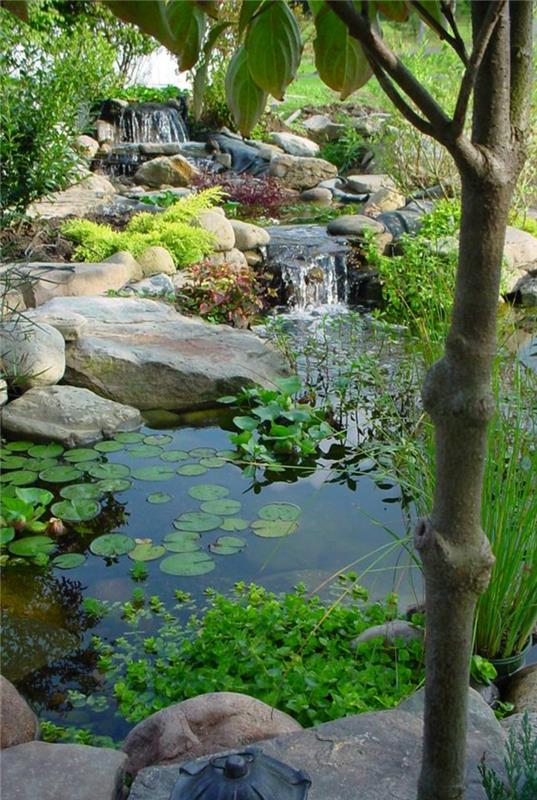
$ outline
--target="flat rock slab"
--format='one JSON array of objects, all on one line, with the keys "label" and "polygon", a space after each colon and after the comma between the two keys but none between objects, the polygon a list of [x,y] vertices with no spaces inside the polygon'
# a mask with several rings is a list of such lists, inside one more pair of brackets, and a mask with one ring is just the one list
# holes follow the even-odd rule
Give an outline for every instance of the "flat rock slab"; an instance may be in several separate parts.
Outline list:
[{"label": "flat rock slab", "polygon": [[78,313],[86,318],[87,324],[78,340],[66,344],[66,383],[89,389],[99,395],[141,409],[160,409],[177,410],[211,406],[222,396],[256,384],[273,387],[276,379],[288,373],[282,357],[252,333],[235,329],[225,325],[213,325],[196,318],[182,316],[170,305],[145,298],[58,298],[42,306],[42,314]]},{"label": "flat rock slab", "polygon": [[71,744],[51,744],[36,741],[11,747],[1,752],[1,796],[7,800],[98,800],[118,800],[122,795],[123,778],[126,756],[121,752],[110,749]]},{"label": "flat rock slab", "polygon": [[86,389],[62,385],[31,389],[2,409],[1,420],[3,429],[15,435],[37,441],[58,441],[68,447],[90,444],[113,435],[119,431],[130,431],[138,429],[142,423],[142,417],[136,408],[105,399]]}]

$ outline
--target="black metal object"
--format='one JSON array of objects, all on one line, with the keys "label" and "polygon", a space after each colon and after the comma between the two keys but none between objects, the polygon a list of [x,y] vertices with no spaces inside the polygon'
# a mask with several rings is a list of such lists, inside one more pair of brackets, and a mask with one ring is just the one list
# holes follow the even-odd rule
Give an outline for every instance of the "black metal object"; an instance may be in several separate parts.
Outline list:
[{"label": "black metal object", "polygon": [[188,762],[180,767],[180,775],[170,796],[170,800],[306,800],[311,781],[307,774],[301,770],[297,770],[275,759],[264,754],[257,748],[249,747],[240,752]]}]

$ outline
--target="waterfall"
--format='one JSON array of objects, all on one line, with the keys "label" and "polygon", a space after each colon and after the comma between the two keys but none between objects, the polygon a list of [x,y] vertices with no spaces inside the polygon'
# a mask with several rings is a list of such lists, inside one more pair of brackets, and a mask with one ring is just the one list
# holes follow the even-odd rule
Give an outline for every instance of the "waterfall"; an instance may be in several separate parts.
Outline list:
[{"label": "waterfall", "polygon": [[185,125],[179,110],[171,106],[147,103],[130,105],[122,110],[119,121],[119,143],[178,143],[187,141],[188,137]]}]

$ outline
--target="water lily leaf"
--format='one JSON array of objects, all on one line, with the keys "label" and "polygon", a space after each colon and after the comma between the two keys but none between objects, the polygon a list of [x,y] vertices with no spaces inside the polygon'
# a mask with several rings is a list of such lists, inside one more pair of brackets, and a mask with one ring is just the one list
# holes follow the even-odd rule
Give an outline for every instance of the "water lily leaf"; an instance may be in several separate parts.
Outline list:
[{"label": "water lily leaf", "polygon": [[55,483],[65,483],[79,480],[82,476],[82,472],[73,466],[59,466],[54,466],[42,471],[39,475],[40,479],[46,482]]},{"label": "water lily leaf", "polygon": [[0,481],[10,483],[14,486],[23,486],[36,483],[38,478],[38,474],[32,471],[23,470],[19,471],[14,471],[3,473],[0,477]]},{"label": "water lily leaf", "polygon": [[215,567],[215,561],[206,553],[198,551],[198,552],[177,553],[166,558],[160,562],[160,568],[164,573],[176,576],[193,576],[205,574],[211,572]]},{"label": "water lily leaf", "polygon": [[185,476],[198,476],[206,473],[208,468],[198,464],[185,464],[177,469],[177,474]]},{"label": "water lily leaf", "polygon": [[104,493],[98,484],[88,483],[81,483],[79,484],[74,484],[63,487],[60,491],[60,496],[67,500],[92,499],[97,499]]},{"label": "water lily leaf", "polygon": [[226,460],[218,457],[212,457],[210,458],[204,458],[200,459],[200,465],[204,467],[211,468],[219,468],[225,466]]},{"label": "water lily leaf", "polygon": [[236,452],[232,450],[218,450],[216,454],[218,458],[222,458],[228,460],[235,460],[237,456]]},{"label": "water lily leaf", "polygon": [[90,499],[81,498],[77,499],[69,499],[58,502],[52,505],[51,509],[53,514],[64,521],[75,522],[87,521],[96,517],[100,512],[101,508],[98,500]]},{"label": "water lily leaf", "polygon": [[15,494],[19,499],[28,504],[46,506],[52,501],[54,497],[53,493],[45,489],[41,489],[36,487],[26,489],[22,488],[15,488]]},{"label": "water lily leaf", "polygon": [[115,435],[115,440],[123,444],[130,444],[144,441],[145,435],[138,432],[121,432]]},{"label": "water lily leaf", "polygon": [[172,500],[172,496],[164,492],[156,492],[149,494],[147,498],[147,502],[154,504],[163,504],[168,502]]},{"label": "water lily leaf", "polygon": [[3,546],[9,543],[15,536],[15,532],[13,528],[8,527],[0,528],[0,546]]},{"label": "water lily leaf", "polygon": [[236,500],[228,498],[209,501],[202,504],[201,508],[205,513],[225,516],[237,514],[241,507],[241,503]]},{"label": "water lily leaf", "polygon": [[167,480],[173,477],[175,475],[173,468],[162,465],[157,465],[153,466],[143,467],[132,470],[132,476],[136,479],[143,481],[158,481]]},{"label": "water lily leaf", "polygon": [[297,529],[298,525],[295,521],[275,520],[269,520],[261,519],[253,522],[251,527],[256,535],[265,538],[278,538],[286,536],[292,533]]},{"label": "water lily leaf", "polygon": [[230,517],[225,519],[224,519],[221,525],[221,529],[227,531],[241,531],[246,529],[250,525],[249,521],[243,519],[238,517]]},{"label": "water lily leaf", "polygon": [[173,531],[166,535],[163,543],[167,550],[174,552],[193,552],[200,549],[200,533],[193,531]]},{"label": "water lily leaf", "polygon": [[139,444],[132,447],[128,449],[129,454],[134,458],[147,458],[159,456],[162,452],[162,448],[156,445],[146,444]]},{"label": "water lily leaf", "polygon": [[51,467],[59,465],[58,459],[52,458],[42,459],[38,459],[28,458],[27,460],[26,469],[39,473]]},{"label": "water lily leaf", "polygon": [[118,493],[126,490],[132,486],[132,481],[125,478],[113,478],[109,479],[104,479],[99,481],[96,485],[102,493]]},{"label": "water lily leaf", "polygon": [[188,494],[195,499],[205,501],[220,499],[227,496],[229,494],[229,490],[223,486],[215,484],[199,484],[188,489]]},{"label": "water lily leaf", "polygon": [[195,531],[199,532],[208,531],[220,527],[222,520],[220,517],[202,512],[191,511],[181,514],[174,522],[174,527],[180,530],[187,531]]},{"label": "water lily leaf", "polygon": [[188,460],[189,455],[186,451],[182,450],[171,450],[169,451],[164,451],[160,456],[160,460],[167,462],[176,462],[181,461]]},{"label": "water lily leaf", "polygon": [[90,551],[96,555],[112,558],[126,554],[135,548],[135,541],[130,537],[123,534],[112,533],[100,536],[93,540],[90,545]]},{"label": "water lily leaf", "polygon": [[256,430],[259,422],[251,417],[244,416],[237,416],[233,417],[233,422],[236,427],[243,431],[252,431]]},{"label": "water lily leaf", "polygon": [[173,437],[168,434],[152,434],[145,437],[143,441],[147,444],[152,445],[164,445],[168,444],[173,441]]},{"label": "water lily leaf", "polygon": [[212,457],[217,454],[215,448],[205,447],[198,447],[200,448],[195,448],[190,451],[190,456],[193,458],[208,458]]},{"label": "water lily leaf", "polygon": [[28,450],[29,455],[35,458],[47,458],[52,457],[56,458],[64,452],[64,447],[58,443],[49,443],[51,444],[35,445]]},{"label": "water lily leaf", "polygon": [[281,503],[276,503],[268,504],[259,509],[258,516],[264,520],[274,520],[295,521],[300,517],[301,509],[298,505],[283,502]]},{"label": "water lily leaf", "polygon": [[15,441],[13,442],[9,442],[4,445],[5,449],[11,452],[21,452],[28,451],[35,443],[28,441]]},{"label": "water lily leaf", "polygon": [[238,537],[228,536],[223,536],[218,538],[216,542],[209,545],[209,550],[213,553],[220,555],[233,555],[243,550],[246,545],[246,541]]},{"label": "water lily leaf", "polygon": [[89,475],[100,480],[122,478],[126,477],[131,473],[128,467],[122,464],[110,463],[106,463],[104,464],[91,464],[86,470]]},{"label": "water lily leaf", "polygon": [[72,569],[80,566],[86,561],[86,557],[80,553],[66,553],[55,557],[52,561],[52,565],[60,569]]},{"label": "water lily leaf", "polygon": [[6,456],[2,458],[2,469],[14,470],[23,468],[28,465],[28,462],[32,463],[32,460],[24,456]]},{"label": "water lily leaf", "polygon": [[80,463],[94,460],[99,458],[99,453],[93,449],[87,448],[76,448],[69,451],[64,454],[64,459],[72,463]]},{"label": "water lily leaf", "polygon": [[123,444],[120,442],[113,440],[106,440],[96,443],[93,448],[100,453],[116,452],[124,449]]},{"label": "water lily leaf", "polygon": [[135,561],[149,561],[158,559],[165,554],[166,550],[164,546],[150,543],[135,544],[137,545],[128,553],[128,557]]},{"label": "water lily leaf", "polygon": [[55,543],[50,537],[38,535],[39,536],[31,536],[19,539],[14,541],[9,544],[9,550],[13,555],[22,556],[35,556],[41,554],[49,554],[55,547]]}]

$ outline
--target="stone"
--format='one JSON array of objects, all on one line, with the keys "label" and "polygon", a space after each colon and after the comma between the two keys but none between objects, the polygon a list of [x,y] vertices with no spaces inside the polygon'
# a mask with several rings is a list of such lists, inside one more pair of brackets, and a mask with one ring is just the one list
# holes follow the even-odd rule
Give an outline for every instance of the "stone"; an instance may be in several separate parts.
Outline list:
[{"label": "stone", "polygon": [[68,447],[73,447],[91,444],[104,438],[109,438],[119,431],[130,431],[138,429],[142,423],[141,415],[137,409],[101,397],[86,389],[63,385],[59,386],[31,389],[4,407],[1,413],[2,425],[6,431],[33,440],[51,440],[58,441]]},{"label": "stone", "polygon": [[99,143],[110,143],[114,142],[116,135],[116,129],[114,125],[104,120],[98,119],[95,124],[96,128],[96,137]]},{"label": "stone", "polygon": [[406,643],[412,641],[423,641],[424,637],[424,630],[416,626],[405,620],[398,619],[368,628],[352,641],[352,646],[355,647],[361,643],[368,642],[374,639],[382,638],[385,644],[392,645],[398,640],[402,640]]},{"label": "stone", "polygon": [[272,177],[279,178],[286,187],[299,190],[312,188],[320,182],[337,176],[337,167],[329,162],[318,158],[305,158],[285,154],[283,155],[275,155],[270,162],[269,173]]},{"label": "stone", "polygon": [[339,139],[345,132],[345,125],[333,122],[328,116],[318,114],[310,117],[304,120],[303,125],[310,137],[318,143],[322,143]]},{"label": "stone", "polygon": [[270,240],[270,236],[265,229],[253,224],[247,223],[237,220],[229,220],[235,235],[235,246],[239,251],[254,250],[268,244]]},{"label": "stone", "polygon": [[533,737],[537,739],[537,712],[526,712],[522,713],[515,713],[503,719],[500,724],[509,734],[517,738],[519,737],[523,730],[524,720],[527,716],[527,720]]},{"label": "stone", "polygon": [[513,704],[515,713],[521,713],[525,711],[537,713],[537,664],[532,664],[519,670],[508,678],[502,686],[502,699]]},{"label": "stone", "polygon": [[113,201],[116,190],[110,181],[104,176],[91,173],[86,175],[76,184],[63,191],[53,193],[29,206],[26,213],[31,218],[39,217],[44,219],[59,218],[70,216],[82,217],[103,212]]},{"label": "stone", "polygon": [[235,234],[231,224],[217,209],[205,210],[198,215],[197,223],[199,226],[213,235],[215,240],[213,245],[214,251],[219,252],[231,250],[235,245]]},{"label": "stone", "polygon": [[230,153],[214,153],[214,161],[220,164],[227,170],[231,169],[232,165],[232,157]]},{"label": "stone", "polygon": [[504,257],[509,268],[518,268],[524,265],[528,265],[525,270],[529,271],[531,265],[537,270],[537,237],[525,231],[507,225],[504,249]]},{"label": "stone", "polygon": [[263,255],[257,251],[246,250],[243,254],[245,257],[248,265],[255,268],[263,263],[264,259]]},{"label": "stone", "polygon": [[373,192],[363,207],[363,213],[374,217],[383,212],[394,211],[405,206],[406,200],[405,196],[397,190],[393,188],[383,187]]},{"label": "stone", "polygon": [[35,741],[10,748],[2,752],[1,789],[2,797],[11,800],[94,800],[120,800],[122,794],[126,755],[114,749],[72,744],[54,744]]},{"label": "stone", "polygon": [[[59,331],[65,341],[74,341],[79,338],[87,323],[85,318],[81,314],[67,312],[60,316],[52,314],[39,316],[39,325],[46,324],[51,326]],[[25,315],[26,318],[31,320],[35,312],[32,308]]]},{"label": "stone", "polygon": [[189,141],[180,143],[182,155],[193,157],[207,157],[208,153],[207,147],[205,142],[193,141]]},{"label": "stone", "polygon": [[366,138],[368,138],[379,134],[389,118],[389,114],[372,114],[358,117],[352,117],[348,119],[348,125]]},{"label": "stone", "polygon": [[0,675],[0,746],[1,750],[35,740],[39,733],[39,723],[35,714],[13,684],[4,677]]},{"label": "stone", "polygon": [[225,749],[240,748],[250,743],[282,734],[302,730],[302,726],[288,715],[250,696],[232,692],[215,692],[200,695],[163,709],[153,714],[134,727],[128,735],[123,747],[129,758],[128,771],[133,775],[145,767],[160,764],[177,763]]},{"label": "stone", "polygon": [[198,175],[199,171],[182,155],[175,155],[173,156],[161,156],[150,160],[140,165],[134,176],[134,181],[139,184],[143,184],[153,188],[159,188],[165,184],[168,184],[173,187],[185,187],[189,186],[194,176]]},{"label": "stone", "polygon": [[210,255],[204,260],[208,263],[215,266],[218,266],[224,263],[238,270],[242,269],[248,266],[247,260],[244,254],[236,248],[233,248],[228,251],[216,252]]},{"label": "stone", "polygon": [[138,280],[144,278],[142,268],[132,254],[128,251],[118,251],[105,259],[102,263],[105,264],[120,264],[127,268],[127,274],[130,275],[130,279]]},{"label": "stone", "polygon": [[148,142],[140,144],[140,154],[156,156],[162,155],[169,156],[173,155],[184,154],[182,151],[182,143],[178,142]]},{"label": "stone", "polygon": [[[16,288],[6,288],[9,284],[4,281],[0,274],[0,320],[3,320],[13,314],[19,314],[27,308],[21,289]],[[14,282],[18,284],[18,279]]]},{"label": "stone", "polygon": [[288,372],[281,355],[250,332],[212,324],[178,314],[171,305],[149,299],[104,297],[88,298],[55,298],[40,309],[43,314],[61,314],[67,311],[82,314],[88,323],[82,337],[75,342],[67,342],[66,353],[67,366],[65,378],[69,384],[89,389],[103,396],[140,409],[160,408],[174,410],[208,407],[224,394],[232,394],[242,388],[259,384],[268,387]]},{"label": "stone", "polygon": [[158,274],[173,275],[176,271],[176,267],[172,255],[165,247],[159,246],[150,246],[138,257],[137,261],[141,268],[143,277],[146,278]]},{"label": "stone", "polygon": [[53,327],[44,322],[37,325],[25,319],[13,320],[0,323],[0,368],[5,377],[19,388],[25,389],[56,384],[62,379],[65,369],[65,344],[62,335]]},{"label": "stone", "polygon": [[334,235],[359,236],[368,231],[376,234],[385,232],[384,224],[362,214],[352,214],[350,215],[342,215],[333,219],[328,223],[327,228],[328,233]]},{"label": "stone", "polygon": [[76,139],[76,147],[82,154],[92,160],[96,155],[99,149],[99,142],[93,138],[85,134],[79,135]]},{"label": "stone", "polygon": [[8,391],[6,379],[0,378],[0,408],[6,405],[8,401]]},{"label": "stone", "polygon": [[344,187],[345,183],[345,179],[337,177],[321,181],[316,188],[326,188],[333,192]]},{"label": "stone", "polygon": [[525,307],[537,307],[537,277],[527,276],[520,281],[516,288],[518,302]]},{"label": "stone", "polygon": [[351,175],[346,177],[347,188],[352,192],[359,194],[372,194],[380,189],[385,188],[396,189],[395,184],[392,178],[388,175],[382,174],[378,175],[368,174],[362,174],[358,175]]},{"label": "stone", "polygon": [[322,206],[327,206],[332,204],[332,191],[328,188],[318,186],[313,188],[302,191],[299,199],[303,202],[311,203]]},{"label": "stone", "polygon": [[306,157],[314,157],[318,155],[320,148],[317,143],[307,138],[290,133],[284,132],[276,132],[271,134],[271,139],[276,145],[280,147],[287,153],[293,156]]},{"label": "stone", "polygon": [[175,285],[171,278],[168,274],[163,273],[153,275],[129,286],[125,291],[140,296],[160,296],[174,293],[175,289]]}]

